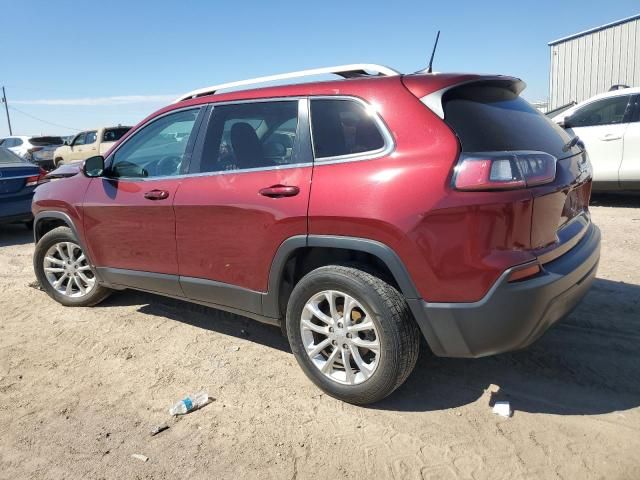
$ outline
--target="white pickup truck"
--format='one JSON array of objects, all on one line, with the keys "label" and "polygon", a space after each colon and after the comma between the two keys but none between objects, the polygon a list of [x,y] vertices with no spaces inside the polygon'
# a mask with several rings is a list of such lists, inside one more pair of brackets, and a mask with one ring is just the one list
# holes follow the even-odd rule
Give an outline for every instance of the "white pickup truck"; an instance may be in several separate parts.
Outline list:
[{"label": "white pickup truck", "polygon": [[104,155],[112,145],[128,132],[131,127],[127,126],[117,126],[113,127],[104,127],[93,130],[84,131],[77,134],[71,141],[56,149],[53,155],[53,160],[55,167],[68,163],[84,160],[95,155]]}]

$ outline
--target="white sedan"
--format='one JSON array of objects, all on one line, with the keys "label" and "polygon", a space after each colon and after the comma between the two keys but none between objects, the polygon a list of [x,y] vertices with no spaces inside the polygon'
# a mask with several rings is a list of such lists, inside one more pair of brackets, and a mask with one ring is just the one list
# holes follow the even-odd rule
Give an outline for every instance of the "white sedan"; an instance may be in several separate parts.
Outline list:
[{"label": "white sedan", "polygon": [[554,117],[553,120],[572,134],[577,136],[585,143],[593,168],[594,175],[593,189],[603,191],[630,190],[640,190],[640,88],[625,88],[598,95],[576,105]]}]

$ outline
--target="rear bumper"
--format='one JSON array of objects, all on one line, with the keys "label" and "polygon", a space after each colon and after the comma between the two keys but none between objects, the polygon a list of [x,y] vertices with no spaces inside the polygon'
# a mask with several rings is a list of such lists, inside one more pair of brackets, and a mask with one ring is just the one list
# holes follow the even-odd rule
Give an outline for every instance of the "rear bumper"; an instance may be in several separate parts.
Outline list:
[{"label": "rear bumper", "polygon": [[562,256],[544,265],[541,273],[529,280],[511,283],[507,282],[510,271],[505,272],[482,300],[471,303],[431,303],[413,299],[411,309],[424,314],[416,316],[421,329],[434,353],[439,356],[460,357],[481,357],[526,347],[542,335],[548,328],[571,312],[587,292],[595,278],[600,254],[600,230],[592,224],[577,244]]}]

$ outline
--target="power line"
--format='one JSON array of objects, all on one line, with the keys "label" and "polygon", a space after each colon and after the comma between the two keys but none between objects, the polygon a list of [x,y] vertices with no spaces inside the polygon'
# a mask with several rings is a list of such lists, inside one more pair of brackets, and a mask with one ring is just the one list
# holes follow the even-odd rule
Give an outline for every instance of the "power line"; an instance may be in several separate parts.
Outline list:
[{"label": "power line", "polygon": [[77,131],[81,131],[82,130],[74,127],[72,127],[63,125],[48,121],[32,115],[14,107],[15,106],[9,105],[8,108],[15,111],[20,113],[26,116],[49,125],[55,126],[57,127],[69,129]]}]

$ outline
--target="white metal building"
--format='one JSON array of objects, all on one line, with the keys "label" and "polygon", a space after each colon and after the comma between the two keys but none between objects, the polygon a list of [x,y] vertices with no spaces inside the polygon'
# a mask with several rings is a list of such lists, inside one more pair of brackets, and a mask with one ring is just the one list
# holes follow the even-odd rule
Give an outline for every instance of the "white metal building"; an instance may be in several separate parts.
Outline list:
[{"label": "white metal building", "polygon": [[640,86],[640,14],[630,17],[550,42],[550,80],[549,111],[574,101],[579,102],[607,91],[614,85]]}]

